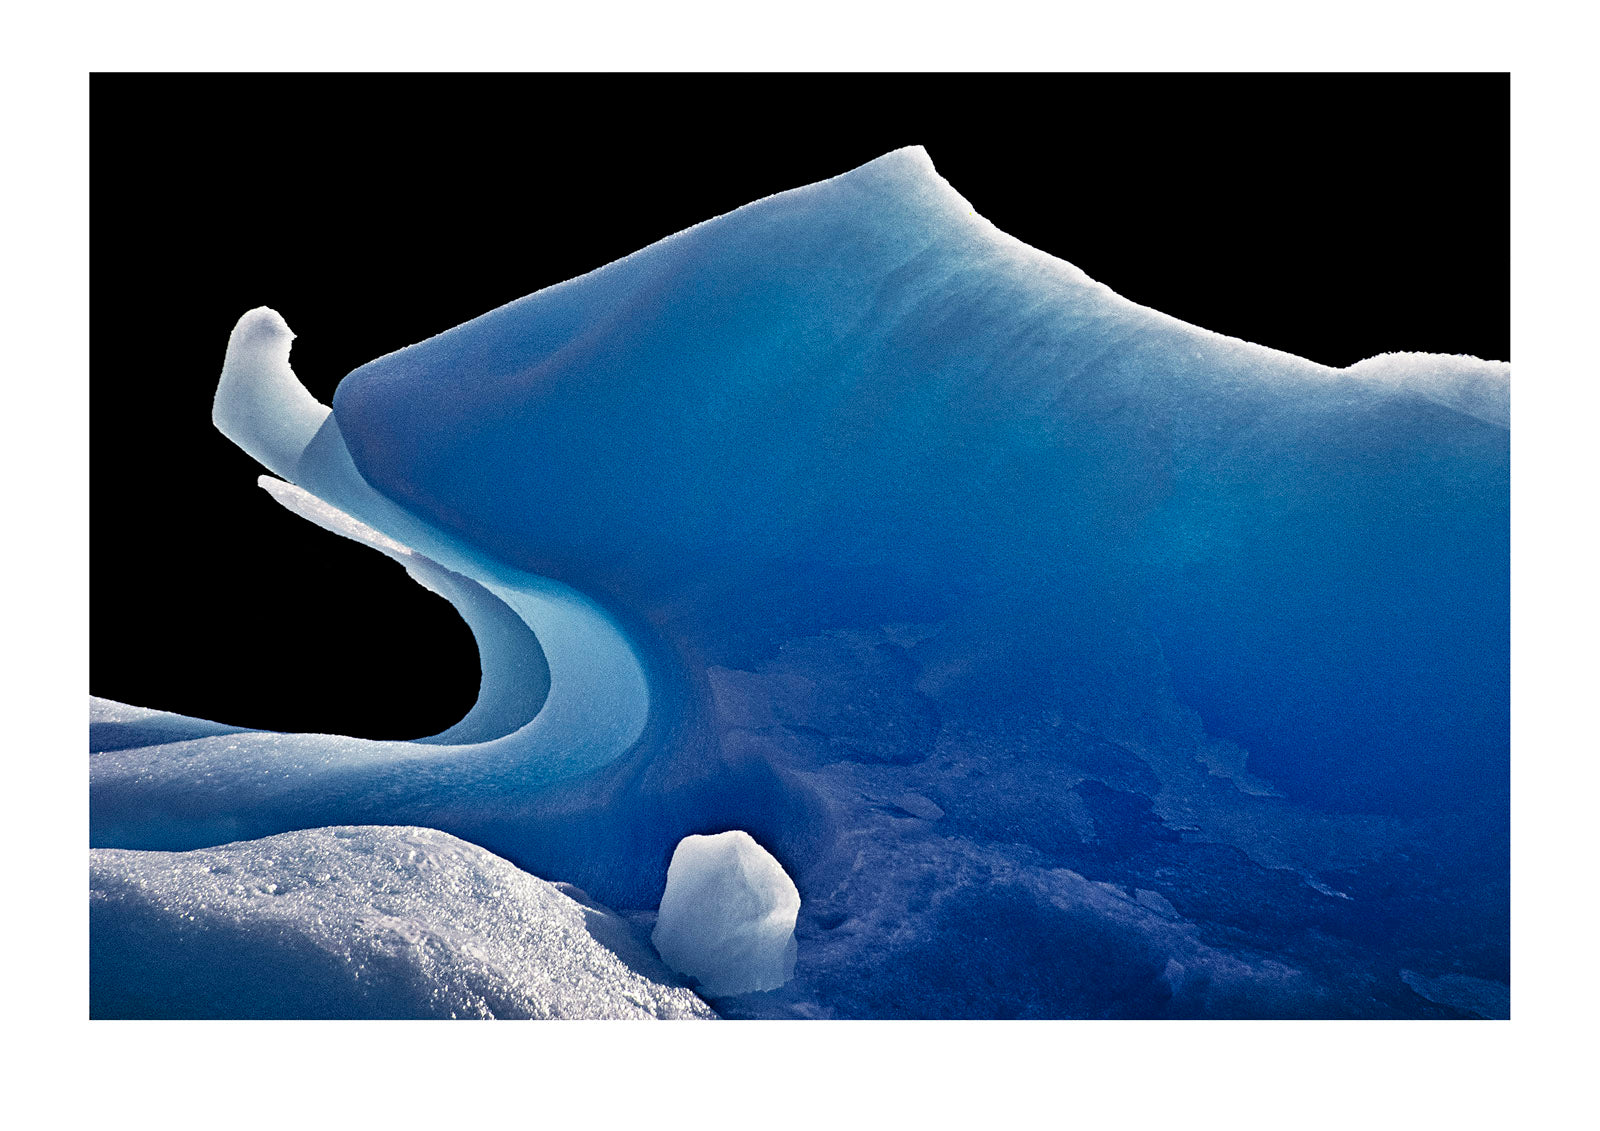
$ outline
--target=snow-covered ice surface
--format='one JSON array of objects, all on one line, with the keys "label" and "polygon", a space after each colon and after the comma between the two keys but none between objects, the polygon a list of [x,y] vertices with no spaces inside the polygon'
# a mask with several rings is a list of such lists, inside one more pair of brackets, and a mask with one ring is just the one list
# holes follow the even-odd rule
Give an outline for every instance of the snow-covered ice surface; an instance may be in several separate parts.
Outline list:
[{"label": "snow-covered ice surface", "polygon": [[91,1015],[96,1017],[327,1018],[712,1018],[713,1012],[662,965],[625,922],[575,889],[544,883],[478,847],[431,829],[368,826],[315,829],[176,854],[105,849],[90,852]]},{"label": "snow-covered ice surface", "polygon": [[1207,332],[1128,302],[1067,264],[997,231],[911,148],[824,182],[765,199],[354,370],[338,387],[330,413],[310,400],[287,365],[289,330],[271,310],[247,314],[230,343],[214,419],[279,477],[263,483],[295,512],[390,555],[460,608],[478,639],[485,680],[474,712],[444,734],[414,743],[248,732],[91,699],[91,842],[103,848],[186,849],[330,824],[423,824],[465,838],[538,875],[574,882],[644,926],[660,901],[673,848],[687,835],[742,828],[773,854],[800,890],[795,977],[780,989],[719,1000],[724,1016],[1469,1016],[1509,981],[1509,366],[1470,358],[1390,353],[1341,370]]},{"label": "snow-covered ice surface", "polygon": [[687,837],[675,848],[651,942],[670,967],[694,979],[703,993],[716,996],[778,989],[793,976],[796,951],[794,928],[801,901],[797,889],[777,861],[746,833],[734,830],[713,835]]}]

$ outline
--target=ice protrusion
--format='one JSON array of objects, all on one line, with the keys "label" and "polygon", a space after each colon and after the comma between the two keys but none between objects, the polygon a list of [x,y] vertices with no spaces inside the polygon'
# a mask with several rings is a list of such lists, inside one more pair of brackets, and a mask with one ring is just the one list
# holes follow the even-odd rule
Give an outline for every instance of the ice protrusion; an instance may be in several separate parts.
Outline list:
[{"label": "ice protrusion", "polygon": [[1500,428],[1510,428],[1510,367],[1508,363],[1461,355],[1447,355],[1413,352],[1389,352],[1365,359],[1349,367],[1347,372],[1364,380],[1387,385],[1399,391],[1412,391],[1434,402]]},{"label": "ice protrusion", "polygon": [[801,901],[796,887],[777,860],[744,831],[735,830],[707,836],[693,835],[684,838],[674,851],[652,940],[663,959],[675,970],[697,980],[703,994],[718,996],[776,989],[792,978],[796,956],[794,929]]},{"label": "ice protrusion", "polygon": [[269,307],[258,307],[242,315],[232,332],[213,404],[212,423],[228,438],[276,474],[292,480],[302,453],[331,413],[331,409],[316,400],[294,374],[288,359],[294,335],[283,318]]}]

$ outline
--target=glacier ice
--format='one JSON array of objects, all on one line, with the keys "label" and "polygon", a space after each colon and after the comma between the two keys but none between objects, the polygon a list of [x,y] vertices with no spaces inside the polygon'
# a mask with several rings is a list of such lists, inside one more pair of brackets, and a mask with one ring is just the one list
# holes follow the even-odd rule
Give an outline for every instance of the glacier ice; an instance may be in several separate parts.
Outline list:
[{"label": "glacier ice", "polygon": [[1128,302],[1073,267],[995,230],[911,148],[835,178],[759,201],[358,368],[319,406],[288,367],[289,328],[266,308],[246,313],[230,341],[213,419],[273,473],[262,484],[295,513],[389,555],[458,607],[477,637],[484,676],[477,705],[457,726],[415,743],[247,731],[91,698],[91,843],[99,848],[189,850],[321,826],[432,826],[638,915],[658,906],[679,841],[715,829],[744,829],[795,879],[800,974],[774,994],[722,1008],[797,1016],[1403,1016],[1454,1007],[1415,992],[1399,972],[1446,970],[1496,986],[1508,976],[1509,366],[1471,358],[1389,353],[1341,370],[1205,331]]},{"label": "glacier ice", "polygon": [[[1459,802],[1465,787],[1505,798],[1508,496],[1505,365],[1447,360],[1377,361],[1344,372],[1196,329],[1129,303],[1069,266],[998,232],[936,175],[923,152],[903,149],[836,179],[759,202],[354,370],[338,387],[332,407],[354,463],[375,488],[505,561],[570,583],[704,665],[747,670],[787,642],[838,630],[903,622],[937,627],[915,650],[944,717],[1033,714],[1113,689],[1153,633],[1184,701],[1304,800],[1417,816],[1436,792]],[[1358,782],[1343,772],[1350,751],[1361,752]]]},{"label": "glacier ice", "polygon": [[670,967],[695,979],[703,992],[713,997],[777,989],[793,975],[796,956],[794,928],[801,902],[796,886],[775,859],[744,831],[732,830],[718,834],[689,836],[679,843],[672,856],[652,942]]},{"label": "glacier ice", "polygon": [[475,846],[437,831],[402,827],[339,827],[308,830],[177,854],[101,849],[90,851],[91,1017],[400,1018],[711,1018],[711,1009],[663,968],[624,921],[576,890],[545,883]]}]

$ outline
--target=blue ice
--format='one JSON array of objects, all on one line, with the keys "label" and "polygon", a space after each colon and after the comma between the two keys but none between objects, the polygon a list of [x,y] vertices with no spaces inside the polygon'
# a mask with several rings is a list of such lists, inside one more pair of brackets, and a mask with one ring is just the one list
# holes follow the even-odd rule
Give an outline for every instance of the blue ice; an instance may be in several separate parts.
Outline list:
[{"label": "blue ice", "polygon": [[[432,826],[645,916],[660,902],[672,850],[685,836],[739,828],[775,855],[802,895],[796,980],[733,1011],[790,1016],[1323,1016],[1426,1011],[1400,974],[1504,979],[1509,717],[1509,366],[1467,357],[1391,353],[1342,370],[1212,333],[1144,308],[995,228],[936,173],[922,149],[904,149],[830,180],[756,202],[354,370],[325,408],[293,377],[287,325],[266,308],[245,314],[231,339],[213,419],[273,474],[262,483],[295,513],[391,556],[458,607],[478,638],[484,678],[477,706],[455,728],[414,743],[248,732],[91,701],[91,835],[96,847],[184,850],[333,824]],[[1308,930],[1337,940],[1316,960],[1286,957]],[[1388,988],[1376,997],[1339,978],[1361,969]]]}]

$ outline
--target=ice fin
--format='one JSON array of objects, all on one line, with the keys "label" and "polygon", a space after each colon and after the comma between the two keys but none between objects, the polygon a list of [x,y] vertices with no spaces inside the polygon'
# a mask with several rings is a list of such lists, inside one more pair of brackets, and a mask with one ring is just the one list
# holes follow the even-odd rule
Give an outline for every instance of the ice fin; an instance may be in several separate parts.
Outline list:
[{"label": "ice fin", "polygon": [[277,475],[291,477],[302,453],[332,411],[314,398],[294,374],[288,359],[294,334],[276,311],[260,306],[242,315],[232,332],[213,405],[213,421],[218,430]]}]

